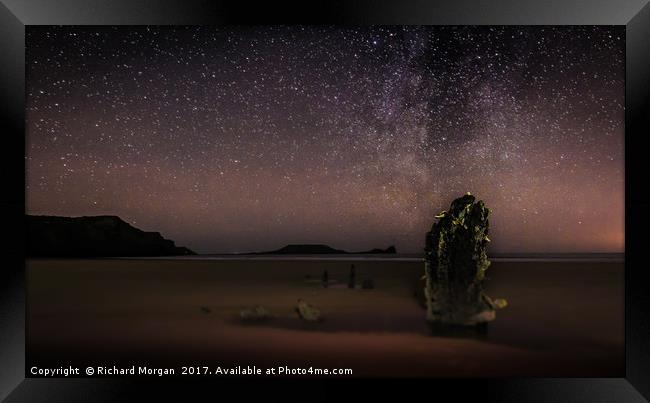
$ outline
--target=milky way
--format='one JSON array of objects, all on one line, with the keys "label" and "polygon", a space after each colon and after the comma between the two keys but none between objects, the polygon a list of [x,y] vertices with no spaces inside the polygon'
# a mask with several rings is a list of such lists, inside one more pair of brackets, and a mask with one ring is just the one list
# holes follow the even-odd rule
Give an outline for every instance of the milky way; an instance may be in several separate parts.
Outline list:
[{"label": "milky way", "polygon": [[434,215],[467,191],[484,200],[491,209],[491,252],[621,252],[624,244],[624,27],[294,27],[31,27],[27,27],[27,178],[27,213],[72,216],[114,214],[142,229],[156,231],[199,252],[236,252],[275,249],[289,243],[323,243],[355,251],[394,244],[400,252],[420,252]]}]

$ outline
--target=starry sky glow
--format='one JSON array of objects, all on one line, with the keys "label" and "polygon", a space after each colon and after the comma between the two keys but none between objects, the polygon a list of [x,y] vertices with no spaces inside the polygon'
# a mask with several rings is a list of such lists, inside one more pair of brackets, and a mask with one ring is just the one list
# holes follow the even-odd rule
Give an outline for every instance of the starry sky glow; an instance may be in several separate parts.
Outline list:
[{"label": "starry sky glow", "polygon": [[28,213],[72,216],[114,214],[142,229],[157,231],[180,244],[202,253],[273,250],[290,243],[323,243],[349,251],[396,245],[398,252],[422,252],[425,234],[438,211],[447,208],[452,199],[470,191],[492,208],[491,252],[623,252],[624,241],[624,27],[526,27],[382,26],[348,27],[304,26],[210,27],[26,27],[27,116],[26,192]]}]

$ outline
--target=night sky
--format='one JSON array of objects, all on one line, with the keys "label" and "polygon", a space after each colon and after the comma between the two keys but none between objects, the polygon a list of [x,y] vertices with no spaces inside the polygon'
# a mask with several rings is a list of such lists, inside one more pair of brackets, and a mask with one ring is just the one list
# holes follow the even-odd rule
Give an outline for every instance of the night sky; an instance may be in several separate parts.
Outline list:
[{"label": "night sky", "polygon": [[290,243],[323,243],[348,251],[396,245],[398,252],[421,252],[434,215],[468,190],[492,208],[490,252],[623,252],[624,237],[624,27],[397,27],[271,27],[31,27],[27,28],[27,121],[26,188],[27,213],[70,216],[114,214],[143,230],[156,231],[200,253],[272,250]]}]

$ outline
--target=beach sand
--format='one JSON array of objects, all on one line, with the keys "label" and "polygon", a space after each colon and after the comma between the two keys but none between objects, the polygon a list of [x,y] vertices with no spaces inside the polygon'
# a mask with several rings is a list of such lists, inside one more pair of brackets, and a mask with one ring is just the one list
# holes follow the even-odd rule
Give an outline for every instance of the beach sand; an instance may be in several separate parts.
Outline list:
[{"label": "beach sand", "polygon": [[[423,273],[423,262],[386,261],[178,260],[59,260],[31,259],[27,261],[27,365],[47,366],[86,365],[122,365],[235,367],[350,368],[353,376],[404,377],[624,377],[624,262],[494,262],[489,270],[486,293],[494,298],[507,298],[509,306],[497,312],[496,322],[490,323],[486,334],[448,335],[433,334],[424,319],[425,312],[415,296]],[[293,310],[299,297],[321,309],[324,321],[314,324],[302,322]],[[275,317],[263,322],[244,323],[238,316],[241,309],[261,304]],[[350,264],[355,263],[357,284],[372,277],[376,289],[347,289]],[[325,268],[332,283],[323,289],[320,279]]]}]

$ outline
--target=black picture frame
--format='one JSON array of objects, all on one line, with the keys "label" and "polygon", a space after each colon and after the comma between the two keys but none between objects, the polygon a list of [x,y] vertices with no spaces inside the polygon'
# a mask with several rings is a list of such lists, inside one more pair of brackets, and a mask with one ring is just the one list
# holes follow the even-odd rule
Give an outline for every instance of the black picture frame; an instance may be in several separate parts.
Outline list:
[{"label": "black picture frame", "polygon": [[[0,270],[0,398],[9,402],[26,401],[68,402],[85,401],[117,401],[150,399],[190,401],[193,395],[204,392],[206,400],[215,400],[227,388],[244,398],[254,394],[268,398],[283,393],[297,395],[303,400],[340,399],[353,396],[404,397],[413,392],[436,401],[436,396],[454,396],[454,400],[476,399],[506,402],[641,402],[650,400],[650,298],[645,254],[650,224],[650,200],[645,179],[650,171],[650,159],[644,146],[650,119],[650,6],[646,0],[590,1],[569,0],[531,1],[516,0],[502,1],[458,0],[441,3],[425,0],[397,1],[381,0],[280,2],[176,0],[0,0],[0,96],[3,132],[1,164],[3,222],[2,231],[6,236],[1,245],[5,263]],[[25,93],[25,25],[146,25],[295,24],[412,24],[435,25],[626,25],[625,232],[625,320],[626,370],[624,378],[598,379],[526,379],[522,378],[476,379],[355,379],[323,380],[301,379],[297,382],[261,380],[252,387],[241,379],[221,380],[190,379],[186,380],[26,378],[25,358],[25,318],[24,217],[25,209],[24,176],[25,134],[24,115]],[[341,389],[354,388],[351,395]]]}]

